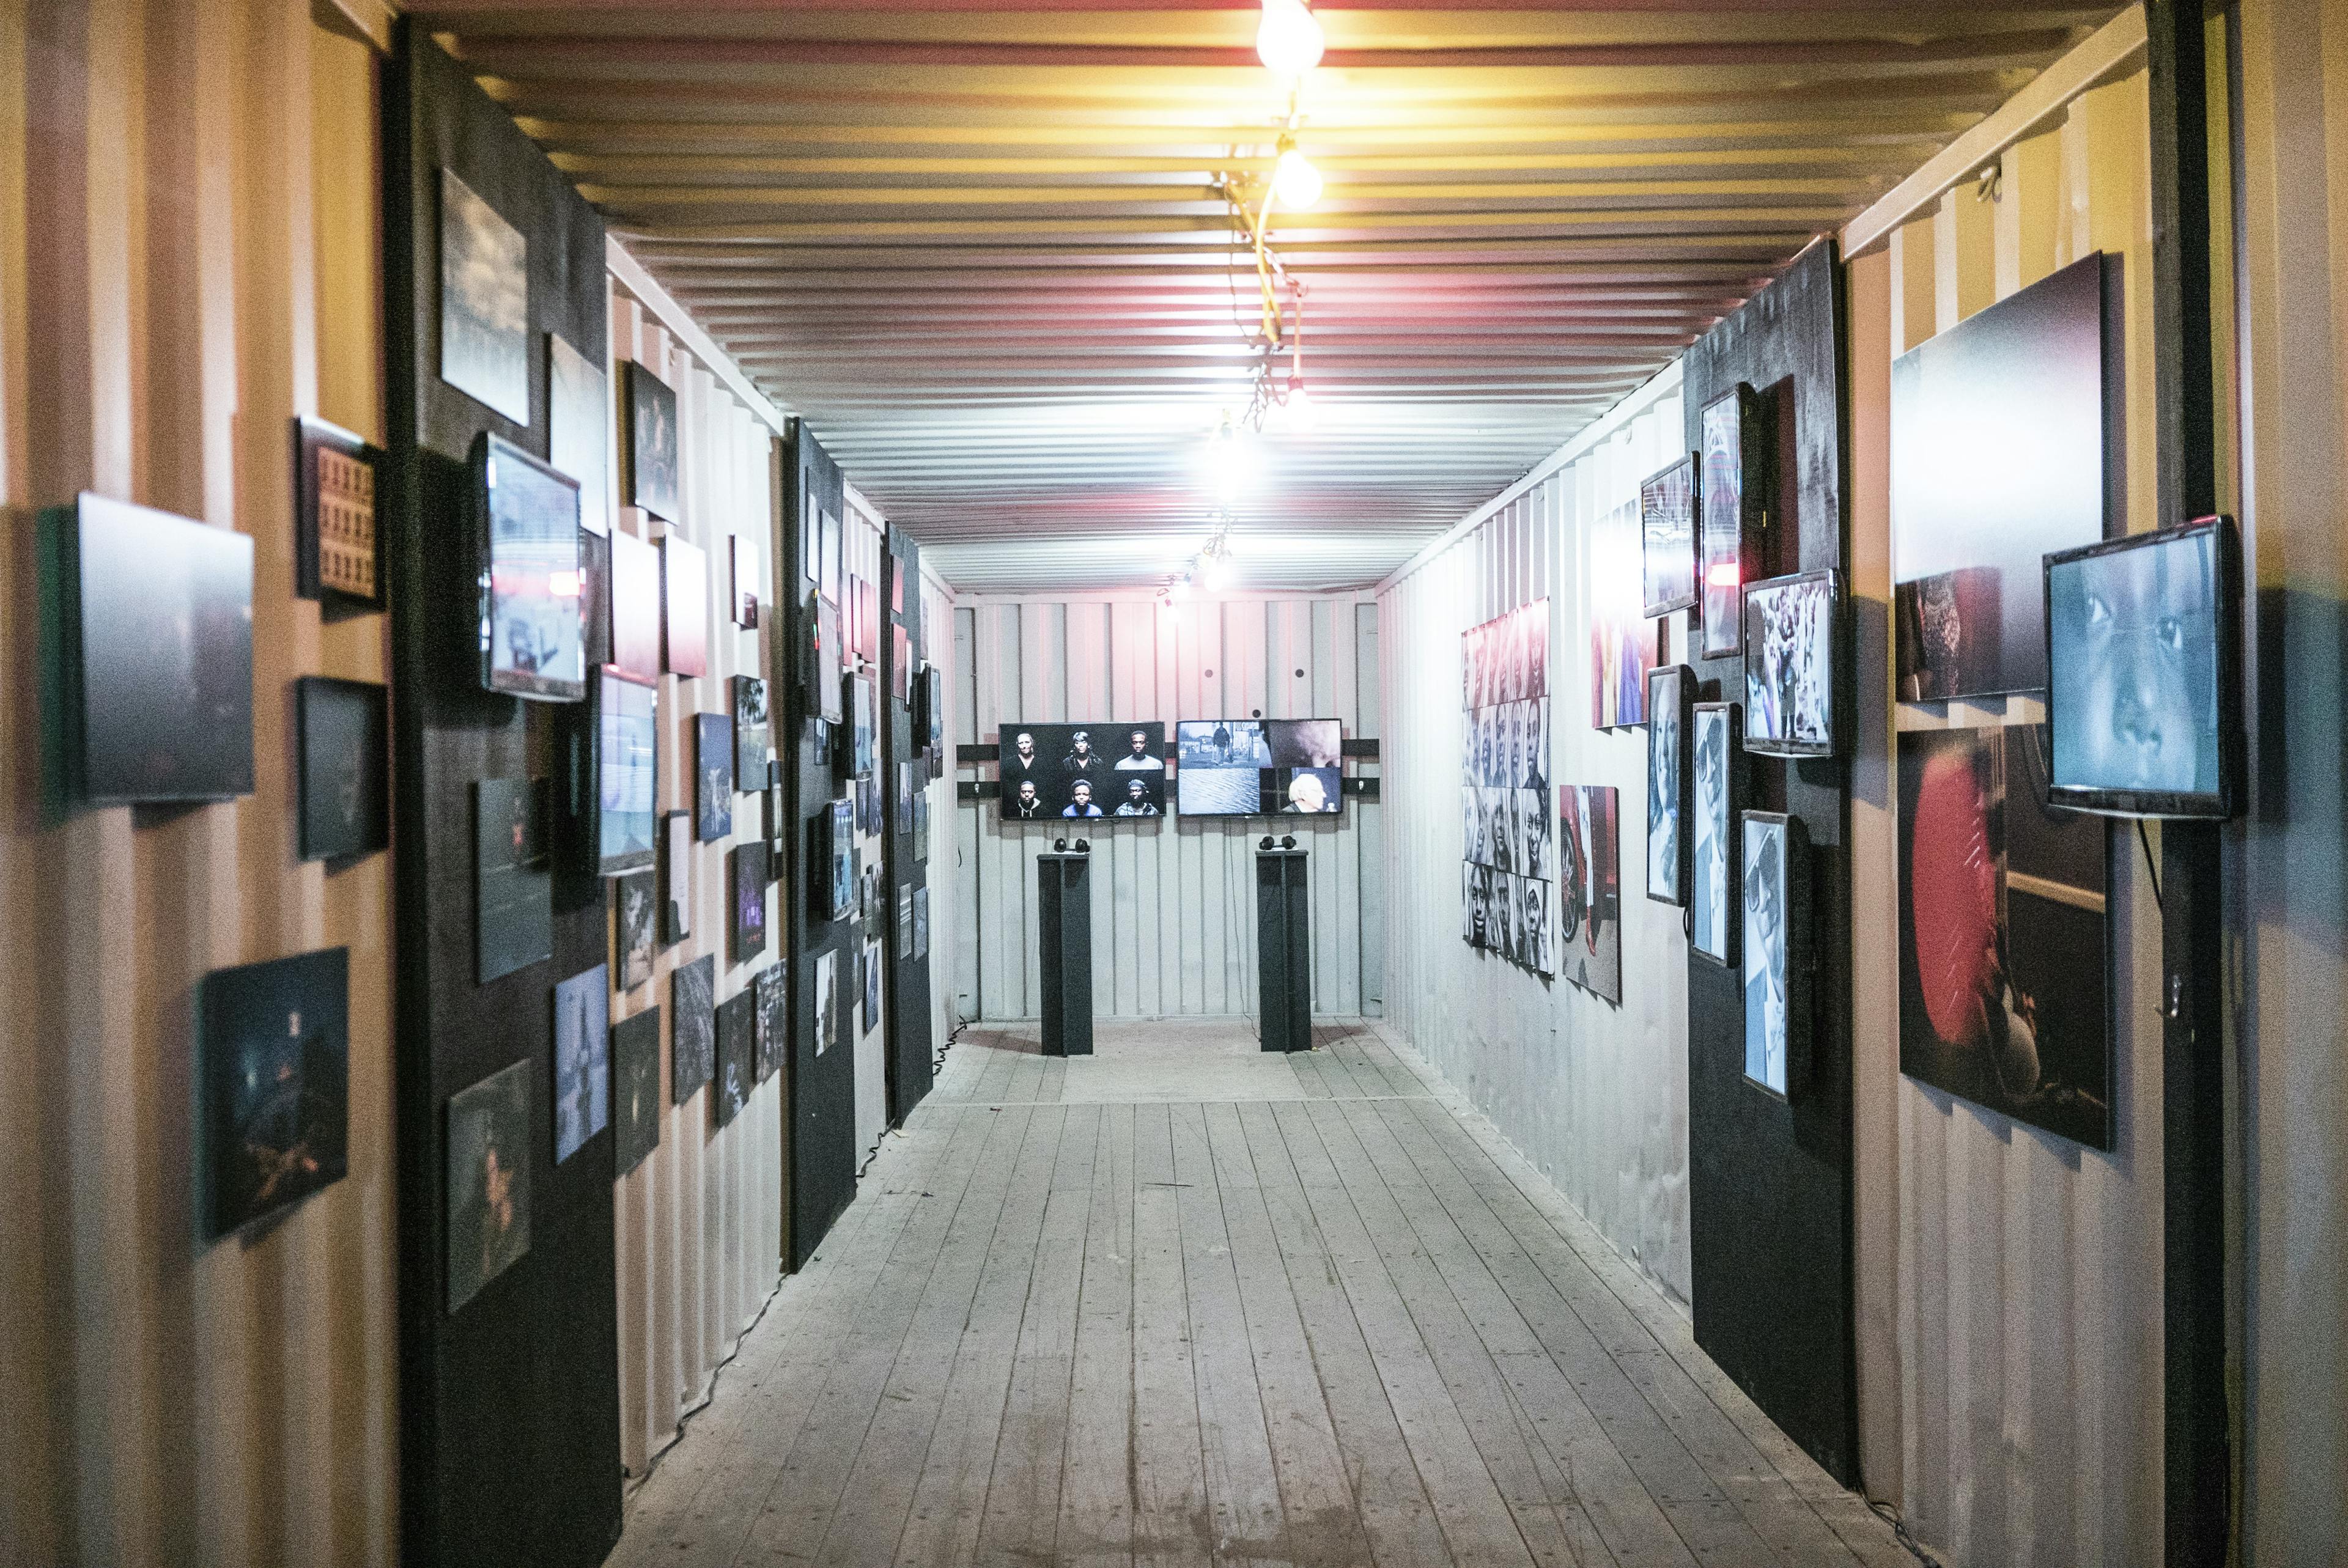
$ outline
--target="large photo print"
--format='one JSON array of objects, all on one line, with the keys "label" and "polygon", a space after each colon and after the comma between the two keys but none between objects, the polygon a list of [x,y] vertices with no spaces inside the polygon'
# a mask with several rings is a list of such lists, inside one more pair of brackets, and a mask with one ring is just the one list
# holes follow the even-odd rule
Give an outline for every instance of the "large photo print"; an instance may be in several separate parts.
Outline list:
[{"label": "large photo print", "polygon": [[1462,639],[1463,741],[1461,804],[1463,828],[1463,940],[1543,975],[1553,974],[1557,957],[1554,882],[1557,873],[1548,794],[1549,763],[1548,600],[1540,600],[1465,632]]}]

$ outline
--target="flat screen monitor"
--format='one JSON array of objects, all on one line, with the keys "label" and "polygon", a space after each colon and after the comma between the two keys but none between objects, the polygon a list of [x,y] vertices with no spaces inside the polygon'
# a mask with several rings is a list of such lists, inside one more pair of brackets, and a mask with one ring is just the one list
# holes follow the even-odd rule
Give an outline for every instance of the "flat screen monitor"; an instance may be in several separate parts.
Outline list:
[{"label": "flat screen monitor", "polygon": [[2231,816],[2240,767],[2239,555],[2231,518],[2218,516],[2178,528],[2046,555],[2044,565],[2051,758],[2049,799],[2061,805],[2113,815],[2220,819]]},{"label": "flat screen monitor", "polygon": [[1123,722],[1003,725],[999,734],[1002,821],[1109,818],[1143,819],[1160,817],[1167,812],[1165,727],[1162,722]]},{"label": "flat screen monitor", "polygon": [[1287,720],[1212,719],[1181,722],[1177,725],[1178,798],[1179,811],[1185,815],[1248,817],[1269,815],[1334,815],[1342,811],[1342,753],[1340,722],[1334,719]]},{"label": "flat screen monitor", "polygon": [[471,454],[476,504],[485,522],[481,541],[481,644],[484,685],[490,691],[542,701],[578,702],[587,697],[578,484],[504,438],[485,431],[476,438]]}]

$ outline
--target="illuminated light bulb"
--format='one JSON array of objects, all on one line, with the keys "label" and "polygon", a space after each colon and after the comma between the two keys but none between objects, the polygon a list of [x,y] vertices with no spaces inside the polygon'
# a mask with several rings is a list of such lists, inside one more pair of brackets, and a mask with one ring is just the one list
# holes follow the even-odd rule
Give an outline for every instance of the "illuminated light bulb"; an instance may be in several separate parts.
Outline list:
[{"label": "illuminated light bulb", "polygon": [[1165,594],[1169,606],[1187,598],[1190,588],[1190,579],[1187,574],[1175,578],[1169,585]]},{"label": "illuminated light bulb", "polygon": [[1711,565],[1705,574],[1707,583],[1711,586],[1723,589],[1732,589],[1739,585],[1739,568],[1735,562],[1721,562]]},{"label": "illuminated light bulb", "polygon": [[1281,207],[1292,210],[1306,209],[1316,203],[1323,190],[1323,178],[1301,151],[1292,147],[1282,152],[1275,164],[1272,178],[1274,195]]},{"label": "illuminated light bulb", "polygon": [[1312,398],[1302,377],[1291,376],[1283,404],[1290,427],[1299,433],[1308,433],[1317,428],[1319,422],[1319,407]]},{"label": "illuminated light bulb", "polygon": [[1220,591],[1227,586],[1230,579],[1230,564],[1227,558],[1219,553],[1203,558],[1201,574],[1205,586],[1209,591]]},{"label": "illuminated light bulb", "polygon": [[1265,0],[1256,41],[1258,56],[1267,68],[1284,77],[1299,77],[1317,65],[1323,55],[1324,40],[1322,24],[1300,0]]}]

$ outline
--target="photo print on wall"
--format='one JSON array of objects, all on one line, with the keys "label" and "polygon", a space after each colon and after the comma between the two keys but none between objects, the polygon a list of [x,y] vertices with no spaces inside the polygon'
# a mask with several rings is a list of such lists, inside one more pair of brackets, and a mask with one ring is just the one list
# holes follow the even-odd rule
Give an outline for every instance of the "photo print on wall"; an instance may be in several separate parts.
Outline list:
[{"label": "photo print on wall", "polygon": [[813,1049],[817,1057],[825,1054],[838,1040],[839,999],[837,952],[827,949],[816,955],[813,1004]]},{"label": "photo print on wall", "polygon": [[586,696],[586,664],[581,600],[581,533],[576,483],[504,438],[484,431],[476,437],[471,453],[475,502],[483,519],[479,538],[483,685],[489,690],[524,698],[568,702]]},{"label": "photo print on wall", "polygon": [[764,1083],[779,1070],[788,1049],[788,1022],[786,969],[779,961],[759,971],[754,979],[755,1013],[754,1061],[756,1082]]},{"label": "photo print on wall", "polygon": [[1658,630],[1644,614],[1642,557],[1642,526],[1639,503],[1634,497],[1599,518],[1589,530],[1588,616],[1591,627],[1591,725],[1601,730],[1643,724],[1646,674],[1656,663]]},{"label": "photo print on wall", "polygon": [[865,941],[863,948],[862,974],[862,1030],[868,1033],[880,1026],[881,945],[878,939]]},{"label": "photo print on wall", "polygon": [[655,946],[656,888],[654,874],[649,871],[613,878],[618,990],[628,991],[649,981],[653,975]]},{"label": "photo print on wall", "polygon": [[1699,521],[1697,617],[1701,655],[1706,659],[1735,655],[1745,646],[1740,592],[1766,518],[1767,454],[1759,398],[1750,386],[1740,384],[1705,405],[1699,415],[1700,470],[1696,497]]},{"label": "photo print on wall", "polygon": [[743,1109],[755,1084],[757,1003],[753,989],[745,989],[718,1006],[716,1018],[717,1071],[711,1112],[716,1126],[729,1124]]},{"label": "photo print on wall", "polygon": [[658,686],[626,679],[610,669],[600,671],[597,715],[598,874],[611,876],[652,867],[655,859],[654,822],[657,781]]},{"label": "photo print on wall", "polygon": [[609,538],[611,562],[608,598],[611,631],[611,663],[631,677],[646,682],[658,681],[662,671],[662,583],[660,558],[654,546],[623,530],[615,529]]},{"label": "photo print on wall", "polygon": [[1677,907],[1687,904],[1691,855],[1686,829],[1691,784],[1687,750],[1693,726],[1694,672],[1685,664],[1657,668],[1649,676],[1647,698],[1647,897]]},{"label": "photo print on wall", "polygon": [[316,600],[329,594],[366,606],[381,606],[376,494],[379,467],[386,455],[359,436],[321,419],[299,416],[293,421],[295,469],[297,593]]},{"label": "photo print on wall", "polygon": [[215,1240],[287,1207],[347,1173],[348,1119],[347,948],[335,948],[275,960],[212,971],[197,987],[198,1214],[203,1237]]},{"label": "photo print on wall", "polygon": [[1691,945],[1696,955],[1725,966],[1737,958],[1739,847],[1737,842],[1737,815],[1744,798],[1740,709],[1735,703],[1698,703],[1694,708],[1691,899]]},{"label": "photo print on wall", "polygon": [[610,534],[590,531],[582,525],[580,558],[580,590],[582,653],[586,666],[591,670],[613,661],[611,607],[612,545]]},{"label": "photo print on wall", "polygon": [[659,1083],[661,1011],[657,1004],[614,1025],[612,1031],[614,1091],[615,1177],[627,1175],[659,1144],[661,1102]]},{"label": "photo print on wall", "polygon": [[662,941],[669,946],[683,941],[692,935],[695,899],[693,845],[695,841],[692,813],[674,810],[664,817],[664,850],[661,867],[663,892]]},{"label": "photo print on wall", "polygon": [[664,617],[664,662],[668,672],[685,678],[696,678],[706,674],[708,637],[707,567],[705,555],[698,548],[673,533],[661,541]]},{"label": "photo print on wall", "polygon": [[678,486],[678,416],[675,392],[641,363],[631,361],[625,363],[625,379],[629,400],[629,504],[667,521],[680,517]]},{"label": "photo print on wall", "polygon": [[453,1314],[530,1251],[531,1217],[530,1098],[534,1061],[525,1057],[453,1096],[447,1108],[445,1189],[448,1200],[446,1270],[448,1310]]},{"label": "photo print on wall", "polygon": [[696,830],[702,843],[715,842],[729,836],[733,830],[732,812],[736,762],[733,722],[730,714],[700,713],[695,716],[696,757]]},{"label": "photo print on wall", "polygon": [[304,675],[296,682],[299,779],[298,837],[303,860],[341,860],[388,847],[388,786],[387,691],[383,685]]},{"label": "photo print on wall", "polygon": [[1470,630],[1462,635],[1463,700],[1465,710],[1462,806],[1464,838],[1463,939],[1543,976],[1554,973],[1558,957],[1552,880],[1557,873],[1549,804],[1548,600],[1541,599]]},{"label": "photo print on wall", "polygon": [[523,427],[531,425],[528,313],[528,249],[525,235],[448,169],[440,169],[440,268],[439,373],[442,381]]},{"label": "photo print on wall", "polygon": [[766,949],[767,942],[767,850],[764,842],[738,845],[731,851],[731,958],[736,965]]},{"label": "photo print on wall", "polygon": [[1621,904],[1619,866],[1619,791],[1613,786],[1560,785],[1558,792],[1561,824],[1559,909],[1560,968],[1574,984],[1612,1004],[1622,1001]]},{"label": "photo print on wall", "polygon": [[1838,641],[1839,585],[1838,573],[1828,570],[1783,577],[1752,584],[1745,592],[1746,679],[1745,749],[1751,753],[1793,757],[1833,755],[1837,748],[1836,659]]},{"label": "photo print on wall", "polygon": [[672,971],[671,1007],[673,1018],[673,1041],[672,1101],[680,1104],[711,1081],[715,1067],[715,955],[705,955]]},{"label": "photo print on wall", "polygon": [[736,755],[735,767],[736,789],[747,792],[764,787],[767,777],[767,755],[770,743],[767,683],[756,676],[734,675],[730,681]]},{"label": "photo print on wall", "polygon": [[553,467],[578,482],[581,526],[592,533],[605,534],[609,528],[609,459],[610,417],[608,379],[603,368],[590,362],[558,333],[547,333],[550,373],[549,461]]},{"label": "photo print on wall", "polygon": [[542,780],[484,779],[474,782],[477,979],[482,985],[552,957],[551,870],[546,840],[548,792]]},{"label": "photo print on wall", "polygon": [[2033,724],[1967,729],[1900,731],[1897,736],[1900,800],[1900,1067],[1904,1074],[2002,1114],[2098,1149],[2112,1148],[2112,1052],[2107,900],[2109,834],[2104,820],[2048,805],[2048,732]]},{"label": "photo print on wall", "polygon": [[1643,614],[1650,620],[1696,605],[1695,505],[1696,457],[1691,453],[1643,482],[1640,492]]},{"label": "photo print on wall", "polygon": [[608,1124],[610,1087],[608,969],[601,964],[557,985],[554,991],[554,1127],[556,1163],[562,1163]]},{"label": "photo print on wall", "polygon": [[1779,1095],[1789,1096],[1802,1088],[1807,1076],[1808,1036],[1809,905],[1806,830],[1798,816],[1747,811],[1742,816],[1742,944],[1745,987],[1745,1078]]}]

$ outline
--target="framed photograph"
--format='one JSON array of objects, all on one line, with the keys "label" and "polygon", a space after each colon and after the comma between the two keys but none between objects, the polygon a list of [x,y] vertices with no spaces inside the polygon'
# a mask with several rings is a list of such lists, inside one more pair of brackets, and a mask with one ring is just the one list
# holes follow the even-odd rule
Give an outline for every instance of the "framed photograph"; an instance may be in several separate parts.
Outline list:
[{"label": "framed photograph", "polygon": [[729,836],[733,831],[732,799],[735,790],[736,745],[731,714],[695,714],[696,762],[696,818],[698,836],[703,843],[715,842]]},{"label": "framed photograph", "polygon": [[916,961],[927,958],[929,954],[930,907],[929,889],[925,885],[913,888],[912,898],[913,945],[912,957]]},{"label": "framed photograph", "polygon": [[626,1176],[659,1144],[662,1104],[659,1074],[661,1057],[661,1010],[657,1004],[619,1021],[612,1030],[615,1143],[614,1153],[615,1176]]},{"label": "framed photograph", "polygon": [[910,885],[899,886],[896,892],[896,954],[900,959],[910,959],[912,956],[912,890]]},{"label": "framed photograph", "polygon": [[695,905],[695,871],[693,813],[675,810],[663,817],[662,893],[662,942],[670,946],[692,936]]},{"label": "framed photograph", "polygon": [[1842,641],[1842,582],[1832,571],[1811,571],[1756,583],[1745,590],[1745,749],[1758,755],[1778,757],[1831,757],[1837,749],[1835,667]]},{"label": "framed photograph", "polygon": [[767,753],[771,744],[767,682],[754,676],[736,675],[731,678],[736,789],[747,792],[763,788],[767,781]]},{"label": "framed photograph", "polygon": [[819,1057],[839,1042],[841,1035],[840,1003],[837,951],[826,949],[815,957],[815,974],[813,1036],[815,1054]]},{"label": "framed photograph", "polygon": [[664,610],[664,662],[668,672],[685,678],[697,678],[706,674],[708,641],[707,559],[699,548],[673,533],[660,542]]},{"label": "framed photograph", "polygon": [[612,545],[610,533],[600,534],[582,528],[580,542],[581,579],[580,591],[582,649],[585,665],[590,670],[613,662],[612,592]]},{"label": "framed photograph", "polygon": [[832,604],[836,614],[840,603],[843,562],[843,529],[840,517],[828,507],[819,509],[819,596]]},{"label": "framed photograph", "polygon": [[769,851],[771,876],[779,876],[790,845],[788,822],[783,782],[770,769],[769,781],[760,795],[764,804],[763,838]]},{"label": "framed photograph", "polygon": [[1694,674],[1688,665],[1672,665],[1651,671],[1648,683],[1647,852],[1647,897],[1680,907],[1687,905],[1691,856],[1686,826],[1693,784],[1687,753],[1693,728]]},{"label": "framed photograph", "polygon": [[1622,1000],[1619,859],[1619,792],[1612,786],[1564,785],[1558,791],[1560,819],[1558,919],[1559,970],[1577,986],[1615,1005]]},{"label": "framed photograph", "polygon": [[2113,501],[2124,489],[2106,474],[2118,464],[2108,422],[2119,401],[2107,392],[2105,272],[2116,259],[2095,252],[1980,310],[1894,360],[1890,378],[1889,496],[1897,668],[1903,699],[1933,701],[2044,690],[2048,674],[2041,559],[2046,555],[2091,548],[2124,521]]},{"label": "framed photograph", "polygon": [[531,425],[527,241],[523,234],[448,169],[440,169],[440,273],[439,373],[441,381],[521,426]]},{"label": "framed photograph", "polygon": [[62,785],[83,804],[221,801],[252,793],[252,538],[233,531],[84,492],[72,510],[54,509],[42,515],[42,542],[54,555],[47,574],[57,589],[51,666],[59,676],[57,711],[63,723]]},{"label": "framed photograph", "polygon": [[856,898],[852,803],[843,798],[829,803],[830,918],[843,918],[853,909]]},{"label": "framed photograph", "polygon": [[474,782],[477,979],[482,985],[552,957],[551,866],[548,847],[549,792],[541,780],[479,779]]},{"label": "framed photograph", "polygon": [[1589,531],[1588,611],[1591,641],[1591,724],[1600,730],[1643,724],[1646,673],[1656,664],[1659,628],[1643,615],[1641,518],[1636,501],[1627,501],[1594,519]]},{"label": "framed photograph", "polygon": [[910,702],[911,656],[910,640],[906,628],[901,625],[891,625],[891,674],[894,699],[901,703]]},{"label": "framed photograph", "polygon": [[452,1096],[447,1109],[445,1189],[448,1202],[446,1276],[448,1311],[458,1311],[530,1251],[531,1212],[531,1113],[534,1061],[527,1056]]},{"label": "framed photograph", "polygon": [[715,1019],[715,955],[705,955],[671,971],[671,997],[673,1050],[671,1099],[679,1105],[710,1081],[716,1067]]},{"label": "framed photograph", "polygon": [[380,850],[388,846],[387,692],[382,685],[305,675],[296,681],[299,854],[303,860],[342,860]]},{"label": "framed photograph", "polygon": [[283,1209],[342,1178],[347,1172],[348,1124],[347,948],[335,948],[211,972],[197,986],[198,1214],[202,1235],[210,1242]]},{"label": "framed photograph", "polygon": [[591,362],[558,333],[548,333],[550,400],[549,460],[553,467],[578,482],[582,527],[594,535],[608,535],[611,521],[609,465],[612,423],[607,374],[603,366]]},{"label": "framed photograph", "polygon": [[871,775],[877,762],[876,703],[872,680],[868,676],[860,674],[850,677],[851,682],[850,708],[851,743],[850,773],[859,778]]},{"label": "framed photograph", "polygon": [[680,518],[677,403],[675,391],[640,362],[625,362],[625,380],[629,404],[628,503],[666,521]]},{"label": "framed photograph", "polygon": [[618,989],[624,992],[649,982],[653,977],[655,946],[656,876],[652,871],[646,871],[613,878]]},{"label": "framed photograph", "polygon": [[556,1163],[565,1161],[609,1124],[610,1065],[609,1055],[609,977],[606,966],[599,965],[557,985],[554,991],[554,1124]]},{"label": "framed photograph", "polygon": [[781,1067],[788,1047],[788,1024],[786,971],[779,962],[759,971],[754,979],[755,1015],[754,1064],[756,1082],[764,1083]]},{"label": "framed photograph", "polygon": [[862,967],[862,1030],[868,1034],[880,1025],[880,976],[882,958],[881,943],[876,938],[864,943]]},{"label": "framed photograph", "polygon": [[767,851],[763,842],[739,845],[730,852],[730,961],[738,964],[766,949],[767,942],[767,897],[769,882]]},{"label": "framed photograph", "polygon": [[1742,966],[1745,980],[1745,1079],[1779,1096],[1791,1097],[1806,1087],[1809,1062],[1811,940],[1807,833],[1799,817],[1748,810],[1742,815]]},{"label": "framed photograph", "polygon": [[599,672],[597,703],[598,875],[612,876],[653,867],[656,859],[654,827],[657,776],[658,686],[629,679],[608,667]]},{"label": "framed photograph", "polygon": [[320,600],[331,595],[341,600],[371,607],[382,605],[376,499],[376,481],[384,454],[358,436],[320,419],[297,416],[293,422],[296,522],[296,592],[303,599]]},{"label": "framed photograph", "polygon": [[1693,772],[1691,901],[1691,945],[1697,956],[1723,965],[1734,965],[1738,958],[1738,814],[1746,798],[1740,708],[1733,702],[1696,703],[1693,710]]},{"label": "framed photograph", "polygon": [[917,764],[909,762],[899,764],[899,789],[896,805],[897,831],[901,835],[910,836],[915,829],[914,802],[922,786]]},{"label": "framed photograph", "polygon": [[2047,556],[2044,565],[2052,799],[2075,810],[2125,816],[2224,820],[2237,811],[2244,766],[2241,660],[2241,569],[2233,519],[2223,516]]},{"label": "framed photograph", "polygon": [[719,1005],[716,1014],[716,1089],[711,1102],[714,1123],[722,1127],[731,1122],[745,1106],[755,1083],[757,1006],[755,993],[747,988]]},{"label": "framed photograph", "polygon": [[[942,748],[945,739],[945,715],[942,671],[932,662],[922,665],[919,730],[915,737],[918,744],[935,752]],[[1162,763],[1164,737],[1162,724],[1158,727],[1159,755]]]},{"label": "framed photograph", "polygon": [[857,630],[858,643],[856,651],[861,662],[869,669],[876,669],[879,663],[882,621],[879,584],[870,579],[860,579],[858,584],[860,610]]},{"label": "framed photograph", "polygon": [[754,629],[757,626],[760,592],[760,578],[757,541],[747,534],[729,535],[730,579],[730,620],[742,628]]},{"label": "framed photograph", "polygon": [[485,431],[476,437],[471,455],[475,503],[483,520],[479,540],[483,684],[489,690],[523,698],[564,702],[583,700],[587,691],[581,600],[581,535],[576,483],[512,443]]},{"label": "framed photograph", "polygon": [[1641,486],[1642,568],[1644,615],[1652,620],[1697,604],[1695,520],[1696,455],[1691,454],[1647,478]]},{"label": "framed photograph", "polygon": [[841,631],[838,609],[830,600],[819,599],[815,603],[816,640],[816,677],[819,714],[827,723],[839,724],[844,722],[841,692],[842,661]]},{"label": "framed photograph", "polygon": [[2050,800],[2048,730],[2032,724],[1983,728],[1898,731],[1899,846],[1900,1058],[1902,1073],[1992,1112],[2102,1150],[2114,1147],[2114,978],[2108,903],[2113,835],[2106,820],[2061,808]]},{"label": "framed photograph", "polygon": [[611,663],[625,674],[645,682],[657,681],[662,673],[662,574],[659,552],[654,546],[620,528],[610,534],[609,619],[611,629]]},{"label": "framed photograph", "polygon": [[1705,405],[1699,415],[1700,478],[1697,484],[1700,654],[1706,659],[1735,655],[1743,647],[1741,593],[1748,565],[1757,558],[1758,542],[1767,517],[1768,456],[1761,401],[1751,386],[1741,384]]},{"label": "framed photograph", "polygon": [[926,861],[930,856],[931,846],[930,831],[930,801],[926,790],[918,791],[914,799],[914,832],[913,856],[918,861]]}]

